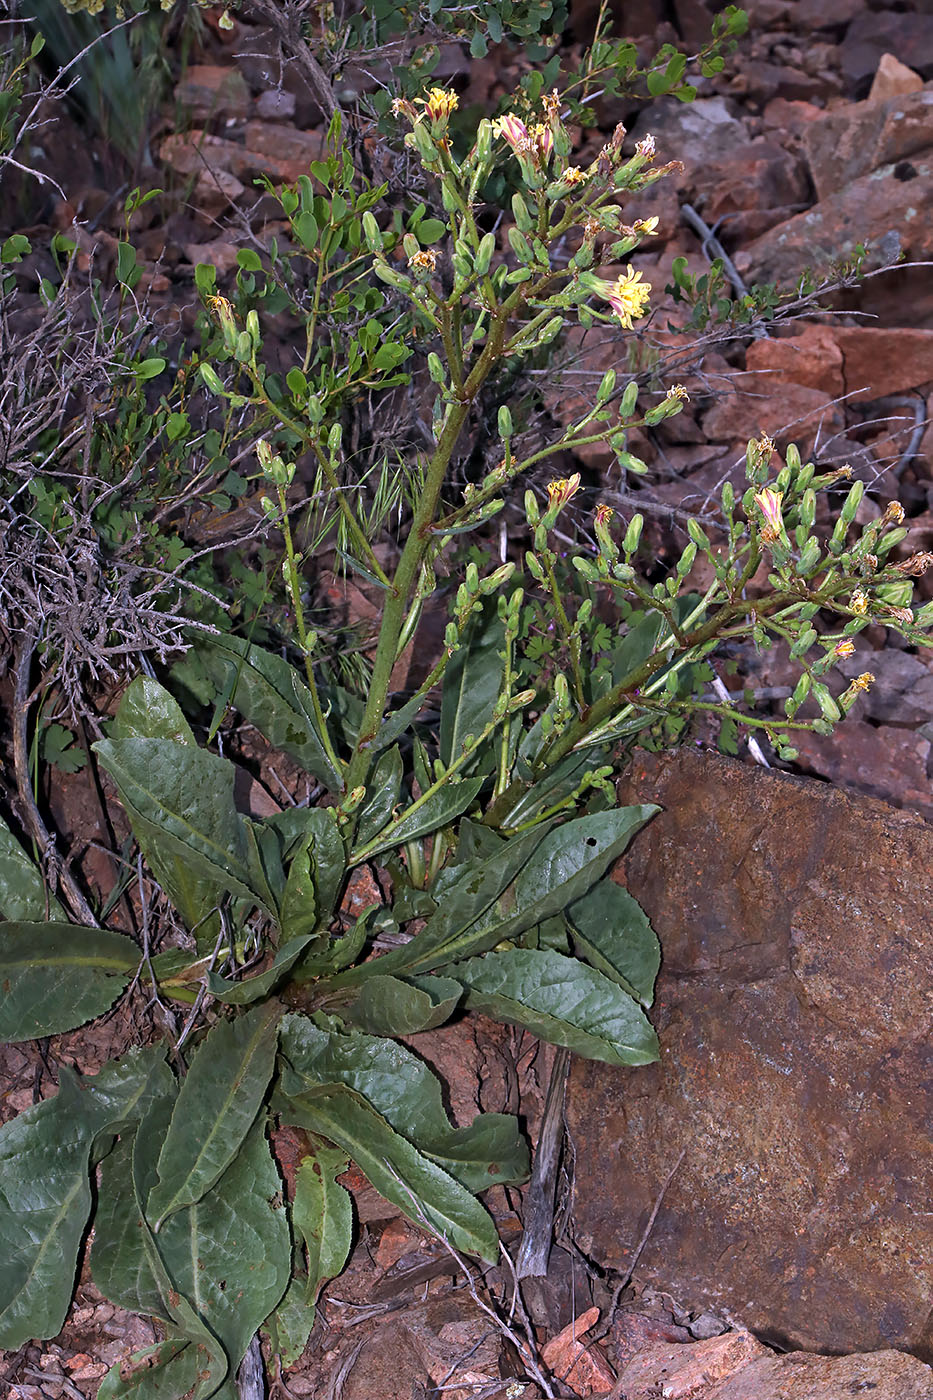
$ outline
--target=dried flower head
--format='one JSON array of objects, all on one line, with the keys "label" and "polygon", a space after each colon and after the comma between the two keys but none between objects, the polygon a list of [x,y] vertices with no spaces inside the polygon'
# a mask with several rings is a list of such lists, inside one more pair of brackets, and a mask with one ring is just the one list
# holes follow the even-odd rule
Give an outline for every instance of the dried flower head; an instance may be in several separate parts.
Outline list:
[{"label": "dried flower head", "polygon": [[882,528],[892,524],[898,526],[903,523],[905,516],[905,512],[903,507],[899,501],[893,501],[888,504],[881,519]]},{"label": "dried flower head", "polygon": [[865,671],[851,681],[849,689],[857,693],[867,691],[871,685],[875,682],[875,674]]},{"label": "dried flower head", "polygon": [[681,384],[676,384],[667,389],[666,397],[668,400],[689,401],[689,394],[685,386]]},{"label": "dried flower head", "polygon": [[621,325],[628,330],[632,328],[634,318],[643,316],[647,311],[652,284],[642,282],[642,273],[634,271],[629,265],[625,274],[621,275],[601,294],[608,300]]},{"label": "dried flower head", "polygon": [[636,154],[644,159],[651,160],[655,157],[656,151],[656,142],[653,135],[648,134],[636,143]]},{"label": "dried flower head", "polygon": [[891,566],[898,572],[917,577],[922,576],[933,563],[933,552],[919,552],[912,555],[907,559]]},{"label": "dried flower head", "polygon": [[595,521],[596,525],[601,526],[607,525],[614,515],[614,510],[608,505],[604,503],[598,503],[595,514]]},{"label": "dried flower head", "polygon": [[852,611],[858,615],[863,616],[867,614],[869,609],[869,599],[866,593],[861,589],[856,589],[853,593],[850,599],[849,605]]},{"label": "dried flower head", "polygon": [[432,249],[425,249],[417,252],[408,260],[408,267],[417,273],[432,273],[436,270],[438,253]]},{"label": "dried flower head", "polygon": [[587,178],[587,173],[582,169],[578,167],[570,167],[561,174],[561,182],[573,188],[586,182]]},{"label": "dried flower head", "polygon": [[914,624],[914,611],[909,607],[904,607],[890,606],[889,610],[891,617],[899,623],[908,626]]}]

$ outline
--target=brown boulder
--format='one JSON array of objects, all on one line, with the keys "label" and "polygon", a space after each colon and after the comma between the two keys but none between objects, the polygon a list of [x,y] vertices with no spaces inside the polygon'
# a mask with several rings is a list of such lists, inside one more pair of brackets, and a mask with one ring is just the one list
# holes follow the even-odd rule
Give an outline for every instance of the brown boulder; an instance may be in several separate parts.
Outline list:
[{"label": "brown boulder", "polygon": [[576,1150],[575,1222],[581,1246],[602,1264],[626,1270],[667,1176],[685,1148],[638,1263],[636,1282],[663,1287],[692,1309],[710,1308],[769,1338],[800,1348],[836,1352],[894,1347],[933,1357],[930,1281],[933,1276],[933,1071],[929,1033],[933,992],[933,830],[920,817],[804,779],[756,769],[713,755],[686,750],[637,757],[619,791],[621,802],[658,802],[663,810],[634,841],[621,872],[658,931],[664,955],[654,1016],[661,1043],[661,1063],[620,1074],[601,1065],[576,1062],[568,1092],[569,1124]]},{"label": "brown boulder", "polygon": [[767,435],[782,446],[788,442],[795,442],[806,456],[819,434],[821,438],[830,437],[843,426],[841,410],[824,392],[795,383],[775,384],[772,374],[754,372],[737,375],[734,389],[707,412],[703,420],[703,429],[708,441],[739,444],[743,447],[749,438]]},{"label": "brown boulder", "polygon": [[798,323],[799,332],[791,337],[754,340],[746,351],[746,369],[770,376],[771,383],[792,383],[819,391],[832,398],[837,398],[845,392],[842,369],[843,358],[832,328],[814,323]]},{"label": "brown boulder", "polygon": [[923,80],[919,74],[899,61],[893,54],[885,53],[881,58],[867,99],[871,101],[884,101],[890,98],[918,91],[923,87]]},{"label": "brown boulder", "polygon": [[829,275],[835,262],[852,254],[858,244],[868,243],[873,263],[888,265],[902,252],[909,258],[918,260],[933,257],[933,150],[919,157],[882,168],[853,181],[807,210],[775,226],[734,257],[737,269],[748,281],[794,281],[807,266],[821,276]]},{"label": "brown boulder", "polygon": [[910,328],[889,329],[863,326],[843,327],[832,328],[832,333],[843,355],[845,388],[852,400],[868,400],[906,391],[933,382],[933,331]]},{"label": "brown boulder", "polygon": [[675,1346],[659,1344],[635,1357],[620,1374],[619,1385],[628,1400],[654,1400],[659,1396],[688,1400],[837,1400],[870,1392],[871,1400],[929,1400],[933,1392],[933,1372],[924,1363],[893,1350],[839,1357],[827,1357],[798,1352],[782,1355],[770,1354],[747,1333],[739,1332],[716,1337],[709,1342]]},{"label": "brown boulder", "polygon": [[921,152],[929,156],[933,143],[933,88],[927,87],[915,92],[892,97],[884,101],[865,101],[836,108],[808,126],[804,134],[804,147],[818,199],[822,201],[855,180],[888,165],[896,165]]}]

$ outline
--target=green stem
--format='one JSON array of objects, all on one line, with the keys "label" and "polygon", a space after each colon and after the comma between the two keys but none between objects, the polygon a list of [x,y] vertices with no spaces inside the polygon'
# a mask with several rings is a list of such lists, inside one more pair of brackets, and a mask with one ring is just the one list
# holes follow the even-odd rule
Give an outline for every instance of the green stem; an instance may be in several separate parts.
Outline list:
[{"label": "green stem", "polygon": [[382,722],[399,637],[425,554],[431,545],[431,530],[452,456],[467,421],[473,402],[502,352],[506,321],[501,312],[492,322],[486,346],[463,385],[461,394],[450,407],[434,454],[425,474],[424,484],[384,607],[373,665],[372,675],[356,748],[350,762],[347,783],[349,790],[365,783],[371,760],[369,750]]},{"label": "green stem", "polygon": [[286,583],[294,610],[299,642],[303,656],[306,678],[321,742],[336,772],[341,773],[343,766],[334,749],[327,725],[314,675],[301,596],[301,583],[298,568],[298,559],[295,551],[288,513],[285,486],[278,485],[277,490],[282,516],[281,527],[286,547]]}]

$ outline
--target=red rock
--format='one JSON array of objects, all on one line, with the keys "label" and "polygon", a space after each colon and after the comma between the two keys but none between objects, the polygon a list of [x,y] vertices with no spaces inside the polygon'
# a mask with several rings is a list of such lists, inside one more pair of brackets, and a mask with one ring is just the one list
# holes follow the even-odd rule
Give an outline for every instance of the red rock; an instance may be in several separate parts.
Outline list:
[{"label": "red rock", "polygon": [[[927,1365],[900,1352],[887,1350],[870,1354],[830,1357],[798,1352],[778,1355],[766,1352],[746,1333],[733,1333],[712,1339],[722,1347],[708,1356],[696,1355],[710,1342],[664,1349],[659,1347],[632,1362],[619,1377],[627,1400],[653,1400],[660,1395],[669,1400],[760,1400],[837,1400],[870,1392],[871,1400],[930,1400],[933,1373]],[[745,1358],[737,1347],[733,1354],[726,1344],[735,1345],[740,1338],[748,1353]],[[732,1367],[725,1375],[718,1368],[724,1364]]]},{"label": "red rock", "polygon": [[542,1359],[553,1374],[578,1396],[604,1395],[612,1386],[615,1378],[600,1350],[580,1340],[599,1320],[599,1308],[593,1307],[576,1319],[542,1347]]},{"label": "red rock", "polygon": [[[926,79],[933,77],[933,13],[898,12],[888,9],[875,11],[867,9],[862,2],[839,48],[843,74],[857,97],[866,95],[883,53],[892,53],[903,62],[907,62]],[[811,0],[811,3],[820,4],[822,0]]]},{"label": "red rock", "polygon": [[869,101],[880,101],[918,91],[923,87],[923,80],[919,74],[899,61],[893,54],[886,53],[881,56],[868,96]]},{"label": "red rock", "polygon": [[933,980],[933,829],[918,816],[811,781],[750,767],[711,754],[682,751],[636,756],[617,794],[622,802],[657,801],[663,809],[634,841],[619,870],[658,931],[664,955],[653,1016],[660,1035],[661,1062],[621,1074],[588,1062],[574,1062],[568,1087],[568,1121],[576,1149],[575,1227],[581,1248],[602,1265],[624,1270],[672,1167],[687,1150],[667,1189],[637,1267],[635,1282],[663,1288],[693,1310],[709,1309],[794,1347],[832,1352],[891,1347],[933,1356],[929,1285],[933,1272],[933,1150],[933,1085],[923,1007]]},{"label": "red rock", "polygon": [[805,267],[812,267],[819,276],[828,276],[834,263],[852,253],[857,244],[865,243],[878,248],[884,262],[892,261],[900,251],[913,260],[933,258],[933,152],[926,158],[914,157],[898,175],[893,165],[856,180],[807,211],[778,225],[733,258],[740,273],[750,281],[794,281]]},{"label": "red rock", "polygon": [[190,111],[198,117],[217,116],[244,118],[248,113],[251,101],[248,87],[239,69],[215,65],[193,64],[186,69],[184,76],[175,88],[175,97],[180,106]]},{"label": "red rock", "polygon": [[793,383],[819,391],[833,399],[846,392],[843,377],[843,357],[832,328],[814,323],[796,322],[794,336],[754,340],[746,351],[746,369],[769,375],[772,383]]},{"label": "red rock", "polygon": [[809,201],[809,188],[805,173],[799,162],[780,145],[765,139],[737,144],[724,159],[710,164],[703,174],[705,192],[700,206],[706,222],[714,223],[726,214],[750,209],[770,210],[785,206],[805,206]]},{"label": "red rock", "polygon": [[287,162],[301,165],[305,174],[311,161],[322,159],[326,134],[323,130],[306,131],[269,122],[255,120],[247,123],[245,130],[246,147],[249,151],[272,157],[278,162]]},{"label": "red rock", "polygon": [[788,382],[777,387],[771,374],[754,372],[737,375],[734,389],[710,409],[702,420],[705,435],[712,442],[728,442],[741,447],[750,439],[768,435],[780,446],[793,441],[805,456],[816,439],[829,436],[842,427],[842,410],[824,391]]},{"label": "red rock", "polygon": [[[858,179],[886,166],[909,161],[910,157],[933,148],[933,88],[924,88],[920,91],[892,97],[884,101],[859,102],[838,108],[809,125],[804,134],[804,146],[818,199],[823,200]],[[907,174],[895,170],[895,179],[905,179]]]},{"label": "red rock", "polygon": [[846,391],[852,400],[869,400],[907,391],[933,382],[933,331],[917,329],[888,329],[877,327],[837,327],[832,327],[832,334],[843,356],[843,372]]},{"label": "red rock", "polygon": [[[859,718],[850,718],[829,736],[818,736],[803,731],[794,741],[799,753],[798,765],[805,771],[840,787],[867,795],[919,813],[928,821],[933,821],[933,796],[927,770],[931,755],[931,743],[914,730],[875,725]],[[858,707],[864,706],[864,698],[859,698]]]},{"label": "red rock", "polygon": [[184,245],[185,256],[191,264],[208,263],[215,267],[220,278],[225,277],[237,267],[237,247],[221,238],[207,243],[189,243]]},{"label": "red rock", "polygon": [[789,145],[788,137],[796,138],[793,143],[795,148],[811,124],[823,118],[825,110],[808,101],[790,101],[781,95],[768,102],[762,113],[762,119],[766,128],[773,129],[780,133],[780,138]]}]

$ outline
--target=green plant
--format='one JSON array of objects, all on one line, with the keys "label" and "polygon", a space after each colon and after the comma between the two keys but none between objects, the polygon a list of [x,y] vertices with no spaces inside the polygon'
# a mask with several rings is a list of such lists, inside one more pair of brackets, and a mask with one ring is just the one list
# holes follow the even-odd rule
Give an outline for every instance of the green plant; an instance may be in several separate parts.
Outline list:
[{"label": "green plant", "polygon": [[[911,612],[911,578],[933,562],[929,554],[888,562],[903,534],[899,505],[856,532],[861,483],[851,486],[828,541],[815,532],[817,491],[838,484],[791,450],[775,475],[772,442],[750,443],[743,501],[724,488],[720,518],[690,521],[690,541],[668,578],[649,584],[638,570],[639,515],[616,537],[609,508],[596,506],[593,549],[564,561],[557,543],[562,514],[582,493],[578,475],[550,482],[545,502],[526,490],[521,557],[495,567],[482,552],[457,571],[443,647],[414,693],[393,701],[391,673],[466,536],[482,534],[533,466],[588,442],[610,442],[624,471],[641,472],[627,434],[679,412],[685,394],[676,386],[638,413],[638,385],[606,373],[592,406],[546,446],[526,447],[502,391],[514,368],[556,340],[570,318],[632,325],[645,311],[651,289],[630,269],[610,283],[595,272],[603,242],[621,260],[649,228],[624,225],[618,198],[660,177],[650,140],[625,153],[619,131],[588,169],[574,168],[558,101],[546,99],[538,122],[481,120],[470,151],[458,161],[448,133],[456,97],[436,89],[417,102],[399,101],[410,147],[439,187],[444,220],[382,213],[382,191],[356,190],[346,153],[339,149],[282,198],[297,240],[289,263],[244,250],[235,306],[200,272],[211,328],[198,370],[208,390],[254,439],[268,525],[282,532],[284,579],[300,666],[233,634],[202,637],[182,676],[213,709],[212,740],[230,706],[326,789],[326,802],[252,822],[235,809],[231,762],[200,744],[172,693],[151,678],[133,680],[95,756],[114,784],[146,863],[186,931],[181,943],[155,951],[82,915],[73,925],[8,831],[0,832],[0,1037],[17,1041],[65,1030],[106,1012],[137,974],[184,1018],[172,1049],[139,1049],[84,1082],[63,1073],[59,1092],[0,1130],[0,1341],[7,1346],[59,1330],[73,1282],[59,1261],[74,1261],[92,1208],[91,1171],[100,1170],[91,1271],[108,1298],[163,1319],[165,1340],[103,1384],[101,1395],[225,1394],[254,1331],[264,1323],[286,1359],[301,1351],[321,1283],[341,1269],[350,1240],[349,1203],[336,1178],[352,1156],[384,1195],[459,1251],[495,1258],[499,1241],[477,1192],[526,1174],[526,1152],[514,1119],[493,1113],[456,1129],[444,1114],[438,1082],[399,1039],[442,1024],[463,1010],[480,1010],[575,1052],[625,1067],[656,1057],[649,1008],[660,951],[644,914],[608,872],[653,807],[617,808],[612,780],[620,745],[654,725],[703,712],[765,731],[786,756],[795,730],[829,732],[870,681],[864,676],[835,696],[826,678],[871,620],[926,645],[933,604]],[[305,544],[291,523],[301,457],[312,467],[316,543],[335,538],[341,559],[384,598],[366,692],[357,696],[328,677],[307,608]],[[387,399],[408,388],[431,424],[429,440],[403,473],[379,458],[378,483],[353,490],[345,423],[359,391]],[[702,669],[719,644],[787,642],[801,677],[782,717],[705,699]],[[259,308],[301,305],[307,334],[284,378],[267,367]],[[272,1122],[296,1125],[307,1137],[293,1198],[285,1201],[266,1135]],[[492,416],[501,459],[472,482],[458,474],[458,456],[478,419]],[[520,185],[501,235],[482,195],[501,155],[516,163]],[[368,863],[384,872],[384,897],[353,920],[340,910],[349,875]],[[375,547],[386,531],[386,500],[409,511],[394,553]],[[690,578],[701,555],[712,581],[700,592]],[[320,347],[321,325],[335,329],[328,355]],[[599,617],[609,596],[622,608]]]}]

